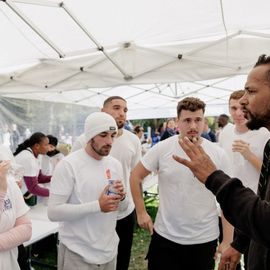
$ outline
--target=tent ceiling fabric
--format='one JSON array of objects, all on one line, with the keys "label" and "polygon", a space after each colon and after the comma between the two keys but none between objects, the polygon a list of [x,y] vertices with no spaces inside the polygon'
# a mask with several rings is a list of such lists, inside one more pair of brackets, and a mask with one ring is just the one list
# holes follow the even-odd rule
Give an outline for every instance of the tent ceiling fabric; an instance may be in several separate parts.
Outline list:
[{"label": "tent ceiling fabric", "polygon": [[178,100],[187,95],[197,96],[205,101],[209,107],[208,114],[223,113],[230,93],[236,89],[243,88],[247,73],[254,64],[260,54],[270,54],[270,23],[269,19],[270,1],[266,0],[251,1],[183,0],[150,0],[146,1],[140,0],[91,1],[77,0],[56,1],[36,0],[0,1],[1,38],[0,51],[0,94],[6,97],[27,98],[58,102],[69,102],[89,106],[100,106],[106,97],[113,95],[121,95],[128,100],[130,111],[129,118],[162,117],[175,115],[175,108]]}]

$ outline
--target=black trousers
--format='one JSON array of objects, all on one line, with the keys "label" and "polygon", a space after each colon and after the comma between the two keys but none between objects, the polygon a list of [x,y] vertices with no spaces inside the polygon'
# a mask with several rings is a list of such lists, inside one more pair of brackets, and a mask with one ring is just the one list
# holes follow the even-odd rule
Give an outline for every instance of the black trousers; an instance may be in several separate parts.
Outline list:
[{"label": "black trousers", "polygon": [[189,245],[182,245],[171,241],[165,238],[154,232],[151,240],[147,257],[148,261],[148,270],[162,270],[166,269],[183,270],[213,270],[215,265],[214,257],[217,245],[217,239],[206,243]]},{"label": "black trousers", "polygon": [[18,263],[20,267],[21,270],[30,270],[30,266],[28,262],[28,259],[26,251],[24,246],[23,245],[19,245],[18,248]]},{"label": "black trousers", "polygon": [[117,221],[116,230],[117,233],[120,240],[119,243],[118,248],[117,263],[116,270],[128,270],[131,253],[131,250],[133,238],[133,234],[135,222],[135,212],[134,210],[131,214],[126,217],[122,219]]}]

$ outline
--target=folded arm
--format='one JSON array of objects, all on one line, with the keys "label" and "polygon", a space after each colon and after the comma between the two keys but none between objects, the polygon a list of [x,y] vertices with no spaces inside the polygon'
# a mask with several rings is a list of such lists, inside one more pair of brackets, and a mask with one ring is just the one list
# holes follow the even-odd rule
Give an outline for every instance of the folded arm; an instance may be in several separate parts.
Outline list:
[{"label": "folded arm", "polygon": [[31,238],[32,230],[31,222],[27,215],[24,215],[18,218],[17,217],[14,227],[7,231],[0,234],[0,251],[4,251],[9,250],[17,246],[30,239]]}]

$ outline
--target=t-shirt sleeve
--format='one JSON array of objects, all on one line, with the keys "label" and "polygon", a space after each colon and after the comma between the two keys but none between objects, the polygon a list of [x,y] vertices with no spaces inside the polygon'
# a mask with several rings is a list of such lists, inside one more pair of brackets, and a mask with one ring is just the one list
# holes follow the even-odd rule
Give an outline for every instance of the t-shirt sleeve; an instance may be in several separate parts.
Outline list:
[{"label": "t-shirt sleeve", "polygon": [[159,156],[160,158],[159,147],[161,145],[157,144],[150,149],[149,150],[143,157],[141,161],[144,167],[149,171],[155,172],[156,171],[159,169]]},{"label": "t-shirt sleeve", "polygon": [[72,192],[74,185],[74,174],[71,165],[65,160],[63,160],[59,162],[59,163],[56,167],[52,177],[51,180],[50,193],[57,195],[70,195]]},{"label": "t-shirt sleeve", "polygon": [[139,140],[138,138],[138,140],[134,140],[135,150],[135,154],[132,159],[131,166],[131,170],[133,170],[136,165],[137,165],[141,158],[142,148],[141,144]]},{"label": "t-shirt sleeve", "polygon": [[12,191],[14,195],[15,210],[16,214],[16,218],[20,217],[24,215],[29,211],[29,207],[26,205],[22,195],[21,191],[18,186],[14,181],[9,181],[9,184]]},{"label": "t-shirt sleeve", "polygon": [[218,169],[223,171],[228,175],[232,175],[233,171],[232,173],[232,162],[229,157],[229,156],[224,149],[221,149],[220,160],[220,164],[218,168]]},{"label": "t-shirt sleeve", "polygon": [[24,176],[26,176],[33,177],[38,176],[39,170],[39,163],[33,155],[33,154],[29,152],[29,153],[26,152],[25,154],[24,152],[22,156],[15,157],[16,163],[17,163],[23,166],[24,170]]}]

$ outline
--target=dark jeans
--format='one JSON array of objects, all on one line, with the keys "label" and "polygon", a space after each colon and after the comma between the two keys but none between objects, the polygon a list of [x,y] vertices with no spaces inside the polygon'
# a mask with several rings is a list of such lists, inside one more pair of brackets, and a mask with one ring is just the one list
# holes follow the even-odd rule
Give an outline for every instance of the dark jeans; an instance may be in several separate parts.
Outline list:
[{"label": "dark jeans", "polygon": [[133,234],[135,222],[135,212],[134,210],[131,214],[126,217],[122,219],[117,221],[116,230],[117,233],[120,240],[119,243],[118,248],[117,263],[116,270],[128,270],[131,253],[131,250],[133,238]]},{"label": "dark jeans", "polygon": [[151,240],[147,257],[148,261],[148,270],[162,270],[166,269],[185,270],[213,270],[215,264],[214,257],[217,245],[217,239],[206,243],[189,245],[182,245],[171,241],[161,236],[154,232]]},{"label": "dark jeans", "polygon": [[23,245],[19,245],[18,248],[18,263],[20,267],[21,270],[30,270],[30,266],[28,262],[28,259],[26,251],[24,246]]}]

